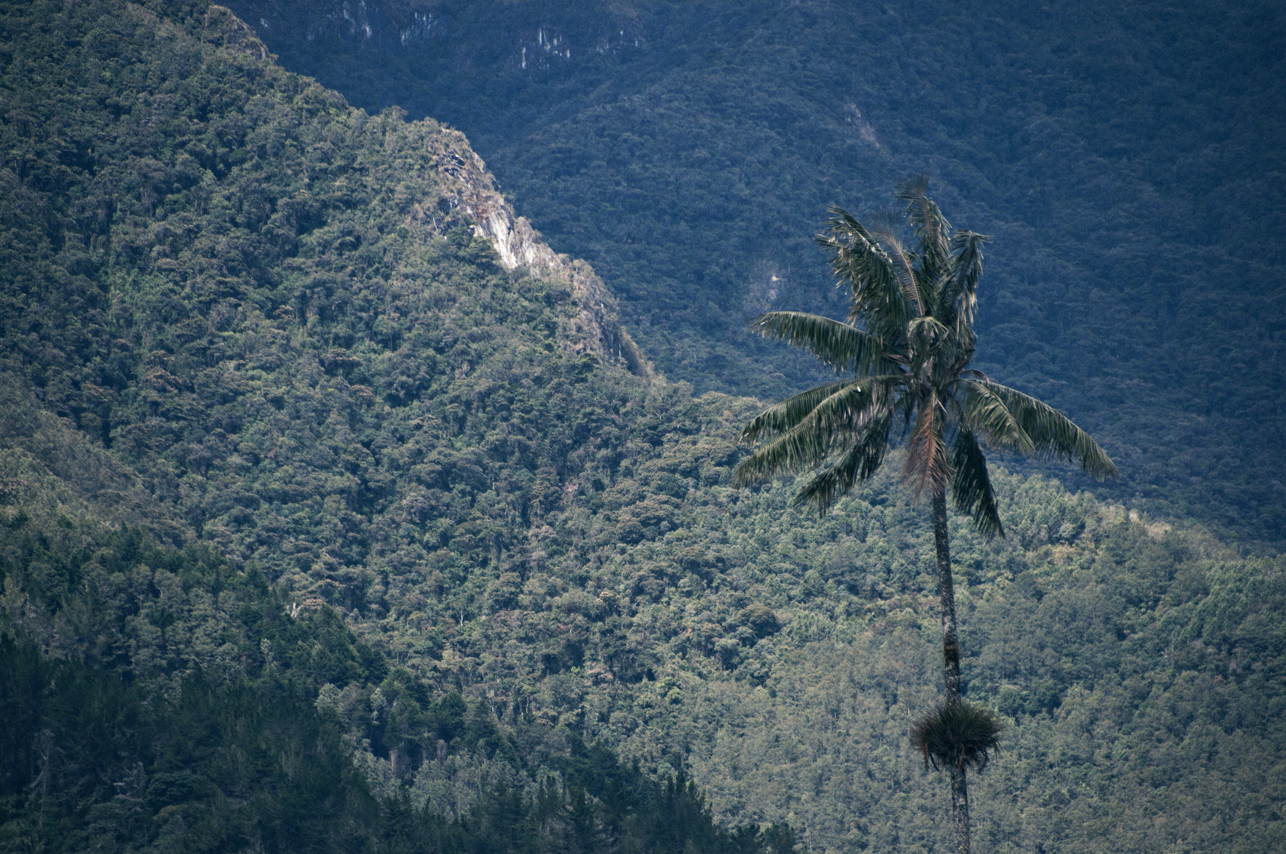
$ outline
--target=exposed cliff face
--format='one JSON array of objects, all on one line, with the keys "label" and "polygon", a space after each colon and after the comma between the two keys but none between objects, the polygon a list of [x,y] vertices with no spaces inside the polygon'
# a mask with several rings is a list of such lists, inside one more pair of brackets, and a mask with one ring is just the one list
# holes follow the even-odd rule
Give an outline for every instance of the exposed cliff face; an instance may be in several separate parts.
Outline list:
[{"label": "exposed cliff face", "polygon": [[[622,366],[637,376],[652,377],[653,368],[619,321],[617,302],[589,264],[554,252],[525,217],[516,217],[512,208],[495,188],[493,179],[481,158],[469,148],[464,136],[454,131],[444,131],[457,137],[446,144],[435,160],[439,173],[452,179],[450,186],[444,187],[453,215],[463,214],[477,235],[491,241],[506,269],[526,267],[536,276],[568,286],[579,311],[559,341],[568,352],[593,354],[605,362]],[[428,213],[417,207],[417,215],[427,219]]]},{"label": "exposed cliff face", "polygon": [[[491,241],[507,270],[525,267],[539,277],[569,286],[578,309],[575,319],[564,330],[559,342],[568,353],[591,353],[605,362],[621,366],[638,376],[651,377],[655,370],[618,320],[619,305],[600,278],[587,263],[554,252],[525,217],[516,217],[512,208],[495,188],[493,177],[461,132],[443,129],[447,138],[435,158],[439,174],[448,179],[448,185],[442,188],[451,210],[446,222],[455,223],[462,214],[477,235]],[[203,35],[206,41],[265,60],[270,53],[255,31],[224,6],[211,5],[205,14]],[[328,19],[353,23],[371,36],[371,26],[366,20],[366,3],[353,10],[345,3]],[[422,21],[426,35],[434,19],[415,13],[415,21]],[[422,222],[431,219],[431,206],[416,208]],[[546,44],[544,30],[539,31],[539,44]],[[407,42],[405,30],[400,39]]]}]

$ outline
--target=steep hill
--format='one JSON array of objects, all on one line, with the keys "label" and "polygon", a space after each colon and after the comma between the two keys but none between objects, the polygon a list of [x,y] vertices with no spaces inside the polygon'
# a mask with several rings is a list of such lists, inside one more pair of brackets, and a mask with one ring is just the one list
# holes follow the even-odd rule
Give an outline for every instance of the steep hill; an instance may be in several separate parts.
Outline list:
[{"label": "steep hill", "polygon": [[[923,514],[887,479],[817,521],[789,508],[790,485],[730,490],[738,427],[760,404],[658,377],[619,321],[604,286],[586,264],[556,254],[506,206],[460,132],[390,110],[372,117],[312,81],[281,70],[252,31],[218,6],[155,3],[155,7],[34,2],[0,14],[2,349],[0,624],[5,730],[1,824],[6,844],[51,837],[53,850],[288,847],[303,815],[324,815],[307,844],[344,851],[378,838],[413,851],[491,844],[521,850],[683,850],[786,850],[794,834],[812,850],[934,849],[945,839],[943,789],[910,750],[905,727],[936,695],[932,538]],[[977,785],[980,844],[993,848],[1270,850],[1281,845],[1282,737],[1285,572],[1280,557],[1244,559],[1212,538],[1041,479],[998,472],[1009,539],[989,544],[955,525],[968,695],[1006,716],[1006,753]],[[716,827],[680,773],[685,767],[724,827]]]},{"label": "steep hill", "polygon": [[[551,850],[789,850],[789,829],[718,827],[683,776],[658,781],[547,721],[508,716],[502,732],[494,703],[458,679],[426,681],[423,666],[412,676],[399,649],[360,642],[340,614],[387,614],[386,586],[423,598],[441,584],[460,591],[449,604],[472,608],[489,555],[522,541],[540,481],[578,445],[561,414],[596,399],[593,377],[619,361],[623,377],[649,373],[589,268],[556,257],[506,211],[461,135],[430,123],[406,124],[394,113],[374,120],[318,86],[273,67],[255,36],[225,10],[213,8],[174,23],[142,8],[100,4],[8,7],[0,17],[4,48],[3,345],[0,529],[0,714],[6,722],[0,746],[0,837],[6,850]],[[492,242],[474,237],[484,233],[544,276],[506,275]],[[427,525],[442,500],[459,506],[434,532]],[[413,435],[427,429],[431,447],[414,448]],[[379,472],[391,450],[396,474]]]},{"label": "steep hill", "polygon": [[1286,273],[1271,226],[1286,210],[1286,111],[1275,81],[1286,73],[1286,16],[1280,3],[1082,3],[1058,9],[1005,2],[721,2],[503,3],[438,0],[352,4],[311,0],[235,0],[232,4],[291,68],[310,74],[370,110],[394,104],[464,129],[522,212],[536,220],[555,248],[590,260],[622,302],[624,316],[662,372],[704,389],[779,398],[809,382],[811,366],[749,337],[743,321],[769,306],[843,313],[821,257],[810,243],[832,203],[860,212],[887,205],[895,181],[926,170],[956,225],[993,235],[979,321],[984,368],[1057,404],[1094,432],[1124,466],[1114,499],[1215,524],[1245,543],[1286,543],[1286,487],[1276,473],[1286,446],[1286,419],[1277,390],[1286,317]]}]

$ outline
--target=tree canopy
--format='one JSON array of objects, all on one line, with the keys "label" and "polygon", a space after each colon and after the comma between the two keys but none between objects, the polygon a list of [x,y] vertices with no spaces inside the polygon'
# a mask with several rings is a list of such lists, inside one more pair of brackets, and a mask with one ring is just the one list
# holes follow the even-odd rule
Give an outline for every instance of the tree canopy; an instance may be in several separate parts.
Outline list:
[{"label": "tree canopy", "polygon": [[[788,484],[734,490],[739,430],[764,404],[630,371],[583,346],[587,264],[569,261],[566,276],[509,266],[476,217],[506,223],[493,181],[459,131],[393,111],[369,113],[275,63],[251,28],[198,1],[89,2],[0,6],[0,626],[6,719],[0,839],[44,839],[48,850],[86,850],[88,837],[128,850],[223,838],[231,851],[291,838],[300,815],[314,817],[319,849],[377,837],[389,844],[590,845],[623,814],[622,839],[674,841],[669,815],[691,816],[692,839],[770,846],[782,821],[812,848],[927,849],[944,844],[943,804],[905,730],[940,694],[933,530],[888,465],[821,520],[792,505]],[[951,518],[968,695],[1002,716],[1005,772],[976,779],[975,834],[993,850],[1031,850],[1039,844],[1128,853],[1176,846],[1252,852],[1281,848],[1282,733],[1281,559],[1248,557],[1192,523],[1001,465],[989,473],[1008,538],[983,539],[967,518]],[[822,278],[806,225],[797,233]],[[1031,340],[1012,328],[985,340]]]}]

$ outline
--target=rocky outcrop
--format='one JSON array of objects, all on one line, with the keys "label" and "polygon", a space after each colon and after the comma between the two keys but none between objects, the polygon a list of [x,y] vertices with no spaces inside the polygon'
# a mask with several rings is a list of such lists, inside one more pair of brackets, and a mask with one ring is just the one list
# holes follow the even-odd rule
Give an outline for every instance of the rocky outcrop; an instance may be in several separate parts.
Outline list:
[{"label": "rocky outcrop", "polygon": [[515,217],[513,210],[495,188],[493,180],[480,157],[470,149],[461,134],[455,144],[448,144],[438,156],[436,164],[440,174],[454,179],[446,190],[450,208],[463,214],[477,235],[491,241],[503,266],[509,269],[525,267],[538,277],[568,286],[578,310],[559,342],[569,353],[591,353],[605,362],[616,364],[639,376],[653,377],[652,367],[618,319],[618,303],[587,263],[554,252],[525,217]]}]

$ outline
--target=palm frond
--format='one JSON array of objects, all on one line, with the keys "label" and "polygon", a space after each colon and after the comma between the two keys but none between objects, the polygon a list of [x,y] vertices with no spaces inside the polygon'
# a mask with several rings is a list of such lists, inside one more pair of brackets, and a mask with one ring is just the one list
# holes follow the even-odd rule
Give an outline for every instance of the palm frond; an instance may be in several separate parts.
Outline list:
[{"label": "palm frond", "polygon": [[953,235],[950,242],[953,255],[951,262],[944,272],[938,305],[939,316],[944,322],[957,328],[972,326],[975,307],[977,287],[982,274],[983,262],[982,244],[988,240],[987,236],[969,232],[960,232]]},{"label": "palm frond", "polygon": [[927,172],[904,181],[897,186],[897,197],[906,203],[906,215],[920,241],[920,254],[922,261],[922,272],[928,280],[936,279],[946,267],[949,254],[950,223],[945,219],[937,205],[926,195],[930,177]]},{"label": "palm frond", "polygon": [[743,440],[752,441],[775,432],[781,434],[757,449],[733,471],[733,485],[741,486],[785,472],[822,465],[835,448],[864,433],[872,420],[883,416],[888,408],[889,379],[902,379],[885,377],[843,381],[806,392],[767,410],[743,430]]},{"label": "palm frond", "polygon": [[764,314],[751,322],[752,329],[766,337],[774,338],[811,351],[825,364],[839,371],[861,374],[871,374],[881,359],[883,348],[878,338],[849,324],[809,313],[784,311]]},{"label": "palm frond", "polygon": [[834,438],[818,431],[796,428],[783,433],[757,449],[737,466],[732,475],[732,486],[739,488],[785,473],[821,465],[830,454]]},{"label": "palm frond", "polygon": [[942,361],[940,347],[947,337],[950,330],[936,318],[931,316],[917,317],[909,323],[907,329],[908,348],[915,363],[932,356],[938,361]]},{"label": "palm frond", "polygon": [[976,529],[987,539],[1005,535],[998,513],[994,492],[990,483],[987,461],[973,433],[964,429],[958,432],[954,442],[952,464],[954,471],[952,494],[957,509],[973,519]]},{"label": "palm frond", "polygon": [[863,434],[835,463],[813,477],[799,492],[792,501],[796,506],[809,505],[815,508],[820,516],[825,515],[839,498],[854,486],[870,479],[880,467],[889,448],[889,434],[892,423],[891,413],[887,412],[872,420]]},{"label": "palm frond", "polygon": [[995,383],[970,378],[966,383],[966,389],[961,411],[961,423],[967,429],[979,435],[992,447],[1027,454],[1036,451],[1035,441],[1026,433],[1021,423],[1010,409],[1007,400],[995,388]]},{"label": "palm frond", "polygon": [[900,244],[899,232],[903,229],[902,216],[901,212],[894,208],[884,208],[872,212],[866,216],[864,224],[868,232],[883,243]]},{"label": "palm frond", "polygon": [[828,231],[816,238],[817,242],[832,253],[831,266],[835,275],[849,286],[851,303],[849,320],[862,322],[868,332],[886,341],[893,341],[905,326],[906,322],[917,313],[910,303],[880,238],[840,207],[832,207]]},{"label": "palm frond", "polygon": [[[1086,472],[1099,479],[1118,477],[1117,468],[1105,451],[1085,432],[1060,411],[1032,397],[997,383],[969,380],[969,394],[977,389],[992,400],[999,400],[1008,411],[1012,422],[1017,425],[1036,454],[1052,457],[1062,457],[1078,463]],[[980,430],[971,424],[971,428],[979,432],[990,441],[992,436],[984,429]],[[970,408],[966,400],[966,414]]]},{"label": "palm frond", "polygon": [[768,436],[774,436],[785,432],[795,427],[817,408],[822,402],[848,387],[859,384],[859,380],[850,378],[810,389],[772,406],[762,412],[744,427],[741,434],[741,441],[748,443],[754,443]]},{"label": "palm frond", "polygon": [[898,282],[908,302],[913,309],[916,316],[926,315],[926,302],[918,278],[914,255],[910,253],[891,235],[884,248]]}]

